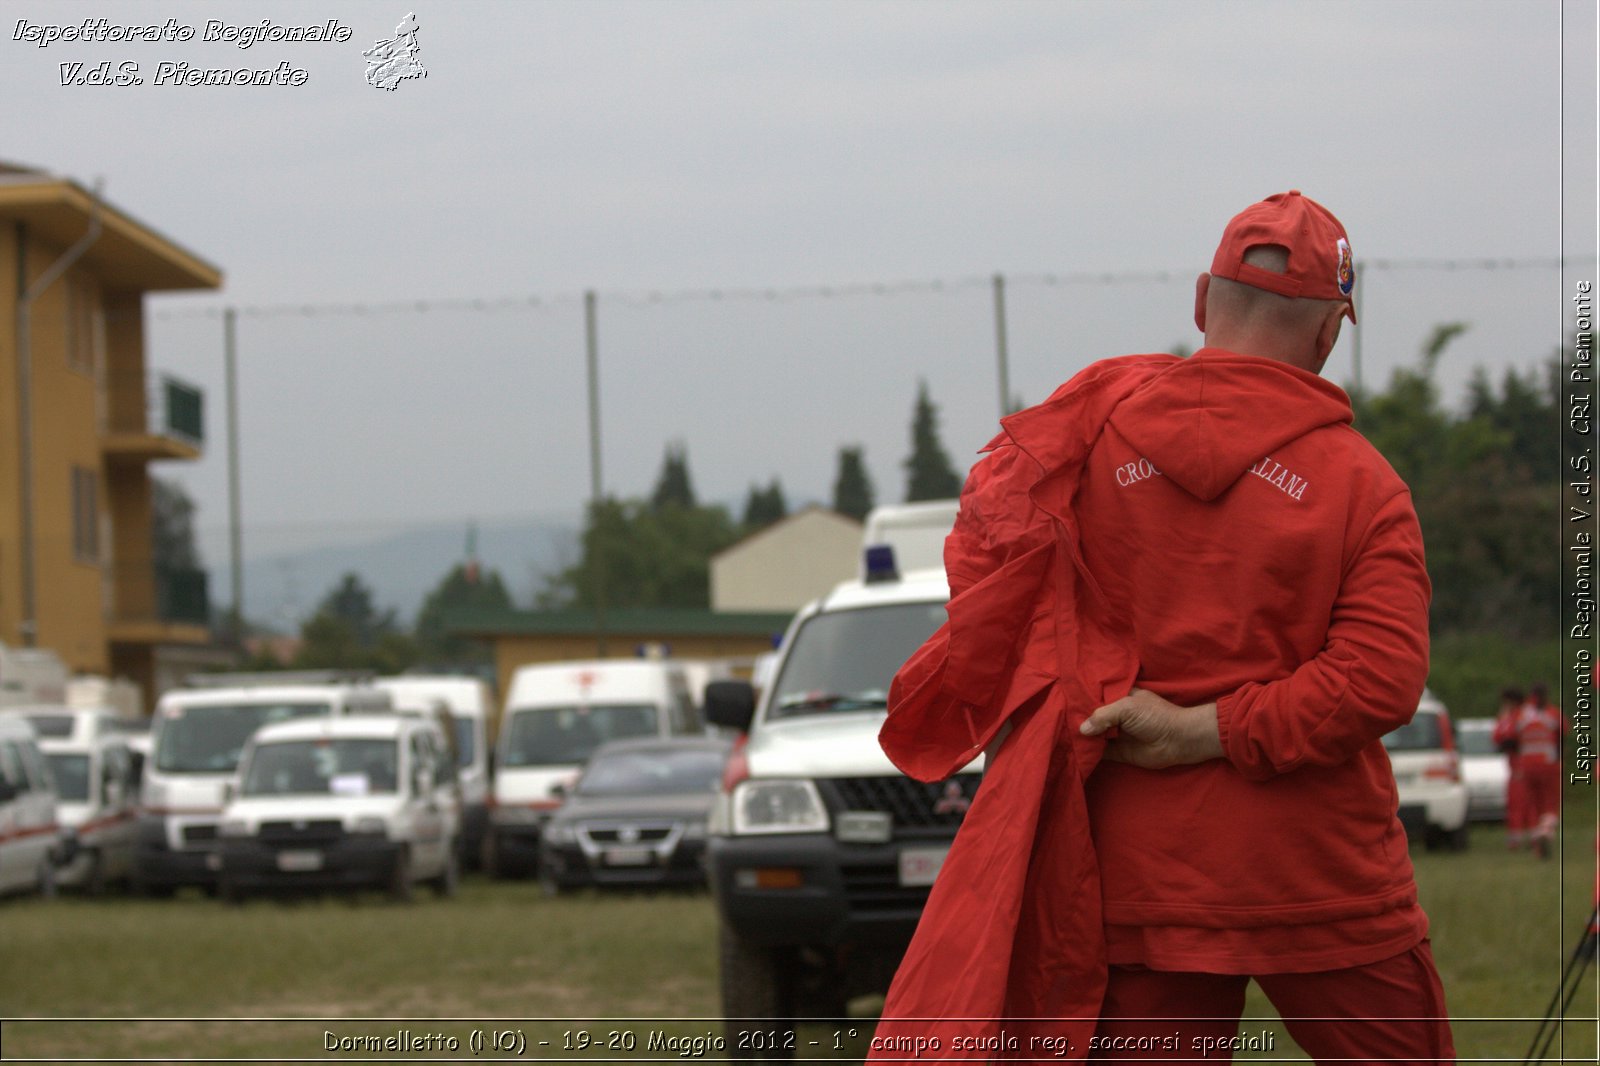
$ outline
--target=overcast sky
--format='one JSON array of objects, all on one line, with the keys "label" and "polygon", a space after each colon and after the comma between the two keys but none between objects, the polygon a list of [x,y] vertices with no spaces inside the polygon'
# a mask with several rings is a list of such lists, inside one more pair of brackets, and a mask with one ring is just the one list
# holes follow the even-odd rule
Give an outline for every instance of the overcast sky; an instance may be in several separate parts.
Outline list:
[{"label": "overcast sky", "polygon": [[[828,498],[840,445],[863,445],[881,502],[902,499],[911,406],[920,379],[940,408],[944,441],[963,469],[993,430],[999,407],[991,274],[1006,273],[1012,391],[1032,403],[1097,356],[1196,344],[1192,286],[1232,213],[1271,193],[1297,187],[1338,213],[1362,262],[1362,366],[1369,386],[1412,360],[1434,323],[1468,321],[1440,371],[1446,396],[1456,401],[1472,366],[1533,368],[1562,342],[1573,278],[1594,275],[1595,3],[1546,0],[1367,2],[602,2],[51,3],[7,0],[0,43],[3,156],[88,183],[101,176],[110,201],[224,271],[221,292],[151,298],[150,362],[206,390],[208,443],[202,462],[161,466],[197,498],[209,562],[220,562],[227,507],[221,306],[238,306],[245,551],[377,535],[411,522],[577,515],[589,488],[582,291],[597,289],[605,488],[625,496],[648,493],[668,442],[683,442],[702,498],[741,500],[751,482],[780,478],[792,504]],[[96,18],[195,27],[190,42],[34,44],[17,28]],[[413,10],[425,76],[383,91],[366,83],[363,53]],[[158,64],[305,70],[304,85],[230,87],[154,85]],[[236,25],[341,23],[349,42],[204,42],[208,19]],[[143,86],[62,86],[61,63],[137,63]],[[1348,329],[1327,375],[1348,384],[1355,360]],[[1431,263],[1518,260],[1518,268],[1444,270]],[[1567,274],[1544,264],[1563,254],[1583,258]]]}]

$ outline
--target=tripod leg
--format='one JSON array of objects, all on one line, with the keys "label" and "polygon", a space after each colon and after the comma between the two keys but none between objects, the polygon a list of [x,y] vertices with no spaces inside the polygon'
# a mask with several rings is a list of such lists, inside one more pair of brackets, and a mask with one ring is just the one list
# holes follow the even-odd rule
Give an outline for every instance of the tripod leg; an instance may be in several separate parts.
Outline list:
[{"label": "tripod leg", "polygon": [[1526,1066],[1542,1059],[1546,1056],[1574,995],[1581,984],[1584,972],[1596,951],[1597,924],[1600,920],[1600,906],[1597,906],[1585,928],[1584,934],[1576,947],[1563,972],[1561,983],[1549,1004],[1524,1061]]}]

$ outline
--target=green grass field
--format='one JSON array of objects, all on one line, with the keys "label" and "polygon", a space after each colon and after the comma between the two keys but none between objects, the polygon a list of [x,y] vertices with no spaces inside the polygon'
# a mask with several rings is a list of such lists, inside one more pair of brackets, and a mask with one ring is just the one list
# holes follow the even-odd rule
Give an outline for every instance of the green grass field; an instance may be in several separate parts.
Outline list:
[{"label": "green grass field", "polygon": [[[135,899],[13,899],[0,906],[0,1060],[135,1058],[147,1060],[212,1058],[385,1060],[408,1056],[381,1050],[326,1049],[328,1038],[409,1034],[412,1058],[671,1060],[692,1057],[693,1045],[649,1049],[650,1040],[719,1035],[714,912],[705,894],[541,896],[534,884],[468,878],[458,899],[398,905],[376,897],[254,901],[237,908],[194,894],[167,901]],[[1470,851],[1459,854],[1412,852],[1463,1061],[1521,1061],[1594,905],[1594,812],[1569,806],[1564,863],[1506,852],[1499,826],[1476,829]],[[1592,966],[1568,1015],[1565,1061],[1595,1062],[1597,991]],[[869,1016],[853,1022],[805,1027],[801,1057],[849,1057],[873,1024]],[[1276,1051],[1238,1059],[1295,1058],[1294,1046],[1274,1022],[1246,1022],[1244,1029],[1276,1031]],[[495,1031],[521,1032],[522,1052],[492,1050]],[[1253,990],[1246,1017],[1272,1018],[1271,1008]],[[460,1040],[458,1052],[421,1043],[433,1033]],[[474,1030],[486,1042],[479,1054],[470,1046]]]}]

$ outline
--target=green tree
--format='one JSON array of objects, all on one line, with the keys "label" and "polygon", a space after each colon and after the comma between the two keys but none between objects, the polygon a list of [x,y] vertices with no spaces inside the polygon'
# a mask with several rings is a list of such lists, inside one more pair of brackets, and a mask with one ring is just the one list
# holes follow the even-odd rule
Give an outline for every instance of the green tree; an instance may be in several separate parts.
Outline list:
[{"label": "green tree", "polygon": [[960,494],[961,482],[939,438],[937,409],[931,401],[925,381],[920,382],[911,431],[912,450],[904,465],[908,473],[907,502],[954,498]]},{"label": "green tree", "polygon": [[153,476],[151,480],[152,557],[158,571],[196,570],[200,565],[200,557],[196,546],[193,525],[196,506],[180,484]]},{"label": "green tree", "polygon": [[582,559],[550,580],[538,599],[543,607],[593,607],[602,600],[607,607],[675,607],[704,608],[709,606],[709,562],[712,555],[735,542],[739,533],[725,508],[671,505],[658,508],[651,502],[608,498],[590,506],[582,539]]},{"label": "green tree", "polygon": [[696,502],[688,467],[686,446],[680,444],[667,446],[662,468],[651,497],[651,505],[654,510],[661,511],[672,506],[695,508]]},{"label": "green tree", "polygon": [[833,511],[863,521],[874,505],[874,490],[865,468],[862,447],[841,447],[838,457],[838,465],[833,487]]},{"label": "green tree", "polygon": [[421,659],[431,665],[443,667],[475,666],[487,664],[492,657],[482,642],[450,634],[445,627],[445,618],[452,612],[464,610],[509,611],[514,605],[499,573],[493,569],[481,574],[474,559],[452,568],[426,597],[417,617],[415,637]]},{"label": "green tree", "polygon": [[782,519],[788,514],[787,503],[779,480],[775,477],[765,489],[752,484],[746,501],[742,523],[743,530],[747,533],[761,529]]},{"label": "green tree", "polygon": [[[1386,390],[1377,394],[1351,393],[1358,428],[1391,463],[1410,488],[1424,536],[1427,564],[1434,591],[1430,621],[1435,633],[1491,632],[1518,641],[1550,632],[1557,623],[1560,559],[1545,544],[1556,525],[1559,500],[1552,463],[1541,463],[1531,427],[1542,421],[1547,435],[1556,415],[1551,401],[1538,411],[1537,394],[1520,375],[1510,374],[1498,394],[1480,372],[1471,383],[1466,415],[1454,416],[1442,407],[1432,375],[1448,344],[1466,328],[1456,323],[1436,327],[1416,367],[1396,369]],[[1517,444],[1522,433],[1529,434],[1524,448]]]},{"label": "green tree", "polygon": [[355,573],[347,573],[325,597],[314,614],[301,627],[301,648],[293,665],[299,668],[369,669],[384,673],[398,673],[417,662],[418,651],[415,641],[399,630],[393,608],[382,612],[375,606],[371,590]]}]

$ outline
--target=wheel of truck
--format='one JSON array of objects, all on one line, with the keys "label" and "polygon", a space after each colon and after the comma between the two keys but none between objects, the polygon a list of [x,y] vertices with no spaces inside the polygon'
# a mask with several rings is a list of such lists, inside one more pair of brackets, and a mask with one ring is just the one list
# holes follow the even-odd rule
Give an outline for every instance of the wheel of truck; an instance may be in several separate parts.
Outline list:
[{"label": "wheel of truck", "polygon": [[457,895],[459,887],[460,865],[460,850],[453,842],[447,849],[444,868],[439,875],[432,883],[433,892],[441,899],[453,898]]},{"label": "wheel of truck", "polygon": [[412,864],[409,849],[402,847],[397,854],[388,884],[388,894],[394,902],[409,903],[414,899],[414,888],[411,875]]},{"label": "wheel of truck", "polygon": [[58,894],[58,887],[54,860],[50,855],[46,855],[41,860],[36,873],[36,885],[39,895],[45,899],[54,899]]},{"label": "wheel of truck", "polygon": [[137,867],[129,875],[129,885],[131,892],[137,896],[148,898],[172,898],[176,892],[175,886],[152,881],[142,874]]},{"label": "wheel of truck", "polygon": [[723,922],[719,935],[720,956],[719,979],[728,1050],[734,1060],[789,1059],[794,1057],[796,1038],[793,1033],[795,1006],[792,951],[749,944]]},{"label": "wheel of truck", "polygon": [[493,831],[485,832],[481,848],[481,865],[485,874],[491,879],[497,880],[506,876],[496,835]]},{"label": "wheel of truck", "polygon": [[1425,826],[1423,842],[1426,851],[1437,851],[1443,846],[1445,837],[1444,831],[1441,826],[1430,822]]},{"label": "wheel of truck", "polygon": [[107,890],[107,879],[104,863],[104,855],[98,850],[90,850],[88,854],[86,871],[82,882],[88,895],[97,897],[106,895]]},{"label": "wheel of truck", "polygon": [[1446,846],[1450,851],[1459,852],[1468,850],[1470,846],[1470,826],[1464,822],[1461,826],[1444,834]]},{"label": "wheel of truck", "polygon": [[219,877],[218,892],[220,899],[225,903],[231,906],[239,906],[243,904],[245,897],[244,890],[237,880],[224,873]]}]

